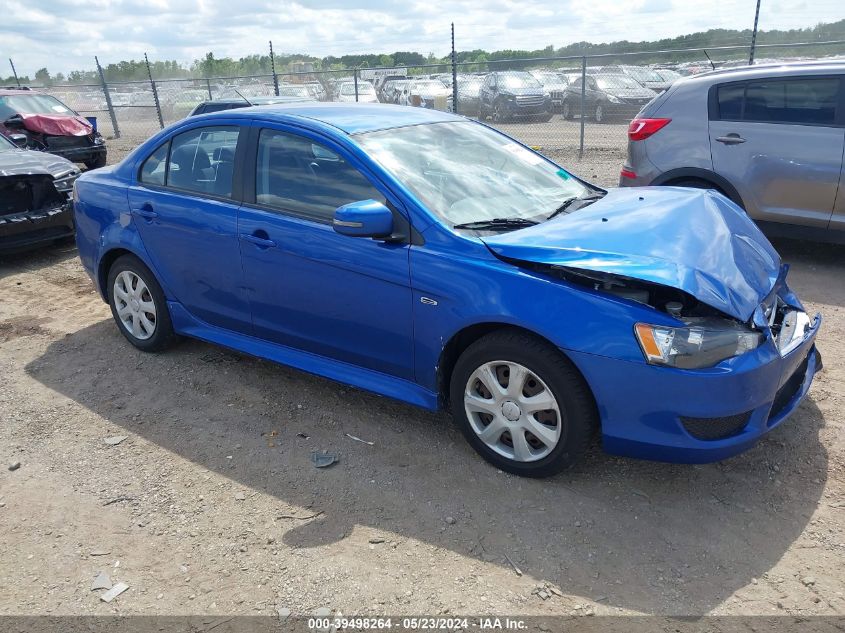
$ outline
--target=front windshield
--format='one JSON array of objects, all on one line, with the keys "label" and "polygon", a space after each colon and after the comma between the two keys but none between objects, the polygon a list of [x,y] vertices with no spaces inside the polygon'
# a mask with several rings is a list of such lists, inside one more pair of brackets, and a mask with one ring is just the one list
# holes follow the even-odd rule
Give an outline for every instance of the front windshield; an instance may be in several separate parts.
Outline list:
[{"label": "front windshield", "polygon": [[500,85],[509,88],[541,88],[542,86],[539,81],[529,74],[528,73],[510,74],[505,73],[499,75],[499,81]]},{"label": "front windshield", "polygon": [[65,114],[70,115],[75,113],[55,98],[49,95],[37,94],[28,94],[26,95],[12,95],[0,97],[0,109],[14,113],[37,114]]},{"label": "front windshield", "polygon": [[450,226],[472,222],[503,218],[542,221],[559,208],[564,201],[590,193],[589,189],[557,166],[501,134],[477,123],[460,121],[409,126],[356,135],[356,140],[375,160],[398,179],[434,213]]},{"label": "front windshield", "polygon": [[554,73],[539,73],[534,76],[543,84],[565,84],[567,83],[566,79],[562,76],[558,75]]},{"label": "front windshield", "polygon": [[433,81],[419,81],[413,85],[413,89],[425,92],[440,91],[444,91],[446,87],[440,82],[432,80]]},{"label": "front windshield", "polygon": [[618,76],[609,76],[597,77],[596,80],[600,88],[604,90],[611,89],[616,89],[633,90],[642,89],[642,86],[629,77],[620,75]]},{"label": "front windshield", "polygon": [[280,86],[279,91],[279,96],[296,96],[307,97],[311,96],[308,87],[304,86]]},{"label": "front windshield", "polygon": [[661,78],[657,73],[650,69],[636,67],[628,68],[628,73],[638,81],[657,82],[662,82]]},{"label": "front windshield", "polygon": [[[374,89],[371,84],[362,82],[358,84],[358,94],[374,94]],[[355,95],[356,91],[354,83],[346,83],[341,86],[340,94],[345,95]]]}]

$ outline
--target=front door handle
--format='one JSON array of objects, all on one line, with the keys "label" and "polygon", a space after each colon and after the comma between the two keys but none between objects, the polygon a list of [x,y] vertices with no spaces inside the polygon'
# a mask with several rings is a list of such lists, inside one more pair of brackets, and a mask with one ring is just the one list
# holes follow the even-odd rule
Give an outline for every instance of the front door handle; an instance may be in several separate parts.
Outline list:
[{"label": "front door handle", "polygon": [[150,203],[144,203],[140,208],[135,211],[140,216],[146,219],[151,220],[158,217],[158,213],[155,211]]},{"label": "front door handle", "polygon": [[734,133],[731,133],[725,136],[721,136],[716,138],[717,141],[726,145],[730,145],[741,144],[747,141],[738,134]]},{"label": "front door handle", "polygon": [[276,242],[270,239],[267,233],[263,229],[250,234],[241,234],[240,238],[245,241],[252,243],[262,248],[276,247]]}]

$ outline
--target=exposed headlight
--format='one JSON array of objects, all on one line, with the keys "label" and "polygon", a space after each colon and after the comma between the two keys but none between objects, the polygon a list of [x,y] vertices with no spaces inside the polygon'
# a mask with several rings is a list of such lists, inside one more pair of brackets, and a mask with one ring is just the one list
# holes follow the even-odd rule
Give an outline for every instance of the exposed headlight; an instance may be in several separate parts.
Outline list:
[{"label": "exposed headlight", "polygon": [[637,340],[648,363],[688,369],[711,367],[726,359],[741,355],[758,347],[764,340],[763,334],[749,329],[738,323],[724,319],[712,318],[692,318],[685,321],[687,326],[678,328],[637,323],[634,328]]},{"label": "exposed headlight", "polygon": [[103,145],[105,142],[104,138],[100,135],[98,134],[94,139],[94,144],[97,145]]},{"label": "exposed headlight", "polygon": [[73,171],[60,177],[54,179],[53,183],[57,191],[62,193],[69,194],[75,181],[81,172]]},{"label": "exposed headlight", "polygon": [[618,103],[616,104],[623,102],[619,98],[612,95],[608,95],[608,100],[612,103]]}]

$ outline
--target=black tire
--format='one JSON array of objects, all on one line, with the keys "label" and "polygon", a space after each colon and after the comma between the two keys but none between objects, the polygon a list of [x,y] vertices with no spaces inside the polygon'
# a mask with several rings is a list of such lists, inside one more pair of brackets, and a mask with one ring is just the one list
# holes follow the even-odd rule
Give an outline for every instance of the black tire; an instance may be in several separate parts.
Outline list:
[{"label": "black tire", "polygon": [[492,120],[496,123],[502,123],[506,121],[507,117],[502,110],[501,102],[498,101],[493,104]]},{"label": "black tire", "polygon": [[[113,317],[119,330],[132,345],[145,352],[156,352],[161,351],[171,346],[178,340],[178,336],[174,332],[165,297],[154,275],[142,261],[133,255],[126,254],[120,257],[113,263],[109,271],[107,283],[107,288],[109,303]],[[154,303],[155,309],[154,329],[152,335],[147,338],[140,338],[134,335],[123,322],[119,316],[117,302],[121,300],[115,296],[115,281],[122,272],[128,272],[137,276],[146,286],[149,293],[149,299]]]},{"label": "black tire", "polygon": [[[468,347],[461,355],[455,365],[450,382],[450,397],[453,418],[470,445],[485,459],[502,470],[518,475],[537,478],[548,477],[569,468],[583,456],[598,425],[598,417],[593,397],[588,385],[574,365],[559,351],[540,339],[517,330],[499,330],[483,337]],[[554,396],[561,414],[557,422],[561,427],[560,438],[549,454],[535,461],[521,461],[501,455],[482,440],[470,424],[464,402],[464,395],[469,381],[475,370],[492,361],[504,361],[521,364],[544,383]]]},{"label": "black tire", "polygon": [[538,122],[546,123],[550,121],[553,117],[553,113],[549,112],[538,117]]},{"label": "black tire", "polygon": [[95,158],[84,163],[88,170],[98,169],[104,167],[107,161],[107,156],[106,152],[102,152],[95,157]]},{"label": "black tire", "polygon": [[593,120],[597,123],[601,123],[605,121],[607,117],[604,111],[604,108],[602,104],[597,104],[594,110]]},{"label": "black tire", "polygon": [[562,104],[561,109],[562,118],[565,120],[570,120],[573,118],[573,114],[571,110],[571,107],[568,101],[564,101]]}]

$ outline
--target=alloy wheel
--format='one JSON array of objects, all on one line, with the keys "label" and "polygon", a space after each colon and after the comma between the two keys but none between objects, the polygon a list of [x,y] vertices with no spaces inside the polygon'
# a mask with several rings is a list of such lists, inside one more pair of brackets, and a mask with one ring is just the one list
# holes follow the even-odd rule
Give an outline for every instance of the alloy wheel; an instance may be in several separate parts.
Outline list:
[{"label": "alloy wheel", "polygon": [[595,114],[595,118],[594,116],[596,122],[599,123],[603,121],[603,108],[601,104],[600,104],[596,106]]},{"label": "alloy wheel", "polygon": [[560,407],[554,395],[544,381],[529,369],[518,363],[503,360],[484,363],[469,376],[464,393],[464,403],[466,415],[472,429],[481,440],[492,450],[506,458],[520,462],[530,462],[542,459],[550,454],[560,441],[562,433],[562,420]]},{"label": "alloy wheel", "polygon": [[113,287],[113,294],[117,315],[124,328],[134,337],[140,340],[147,340],[155,334],[157,312],[155,303],[149,288],[142,278],[132,271],[124,270],[116,276]]}]

